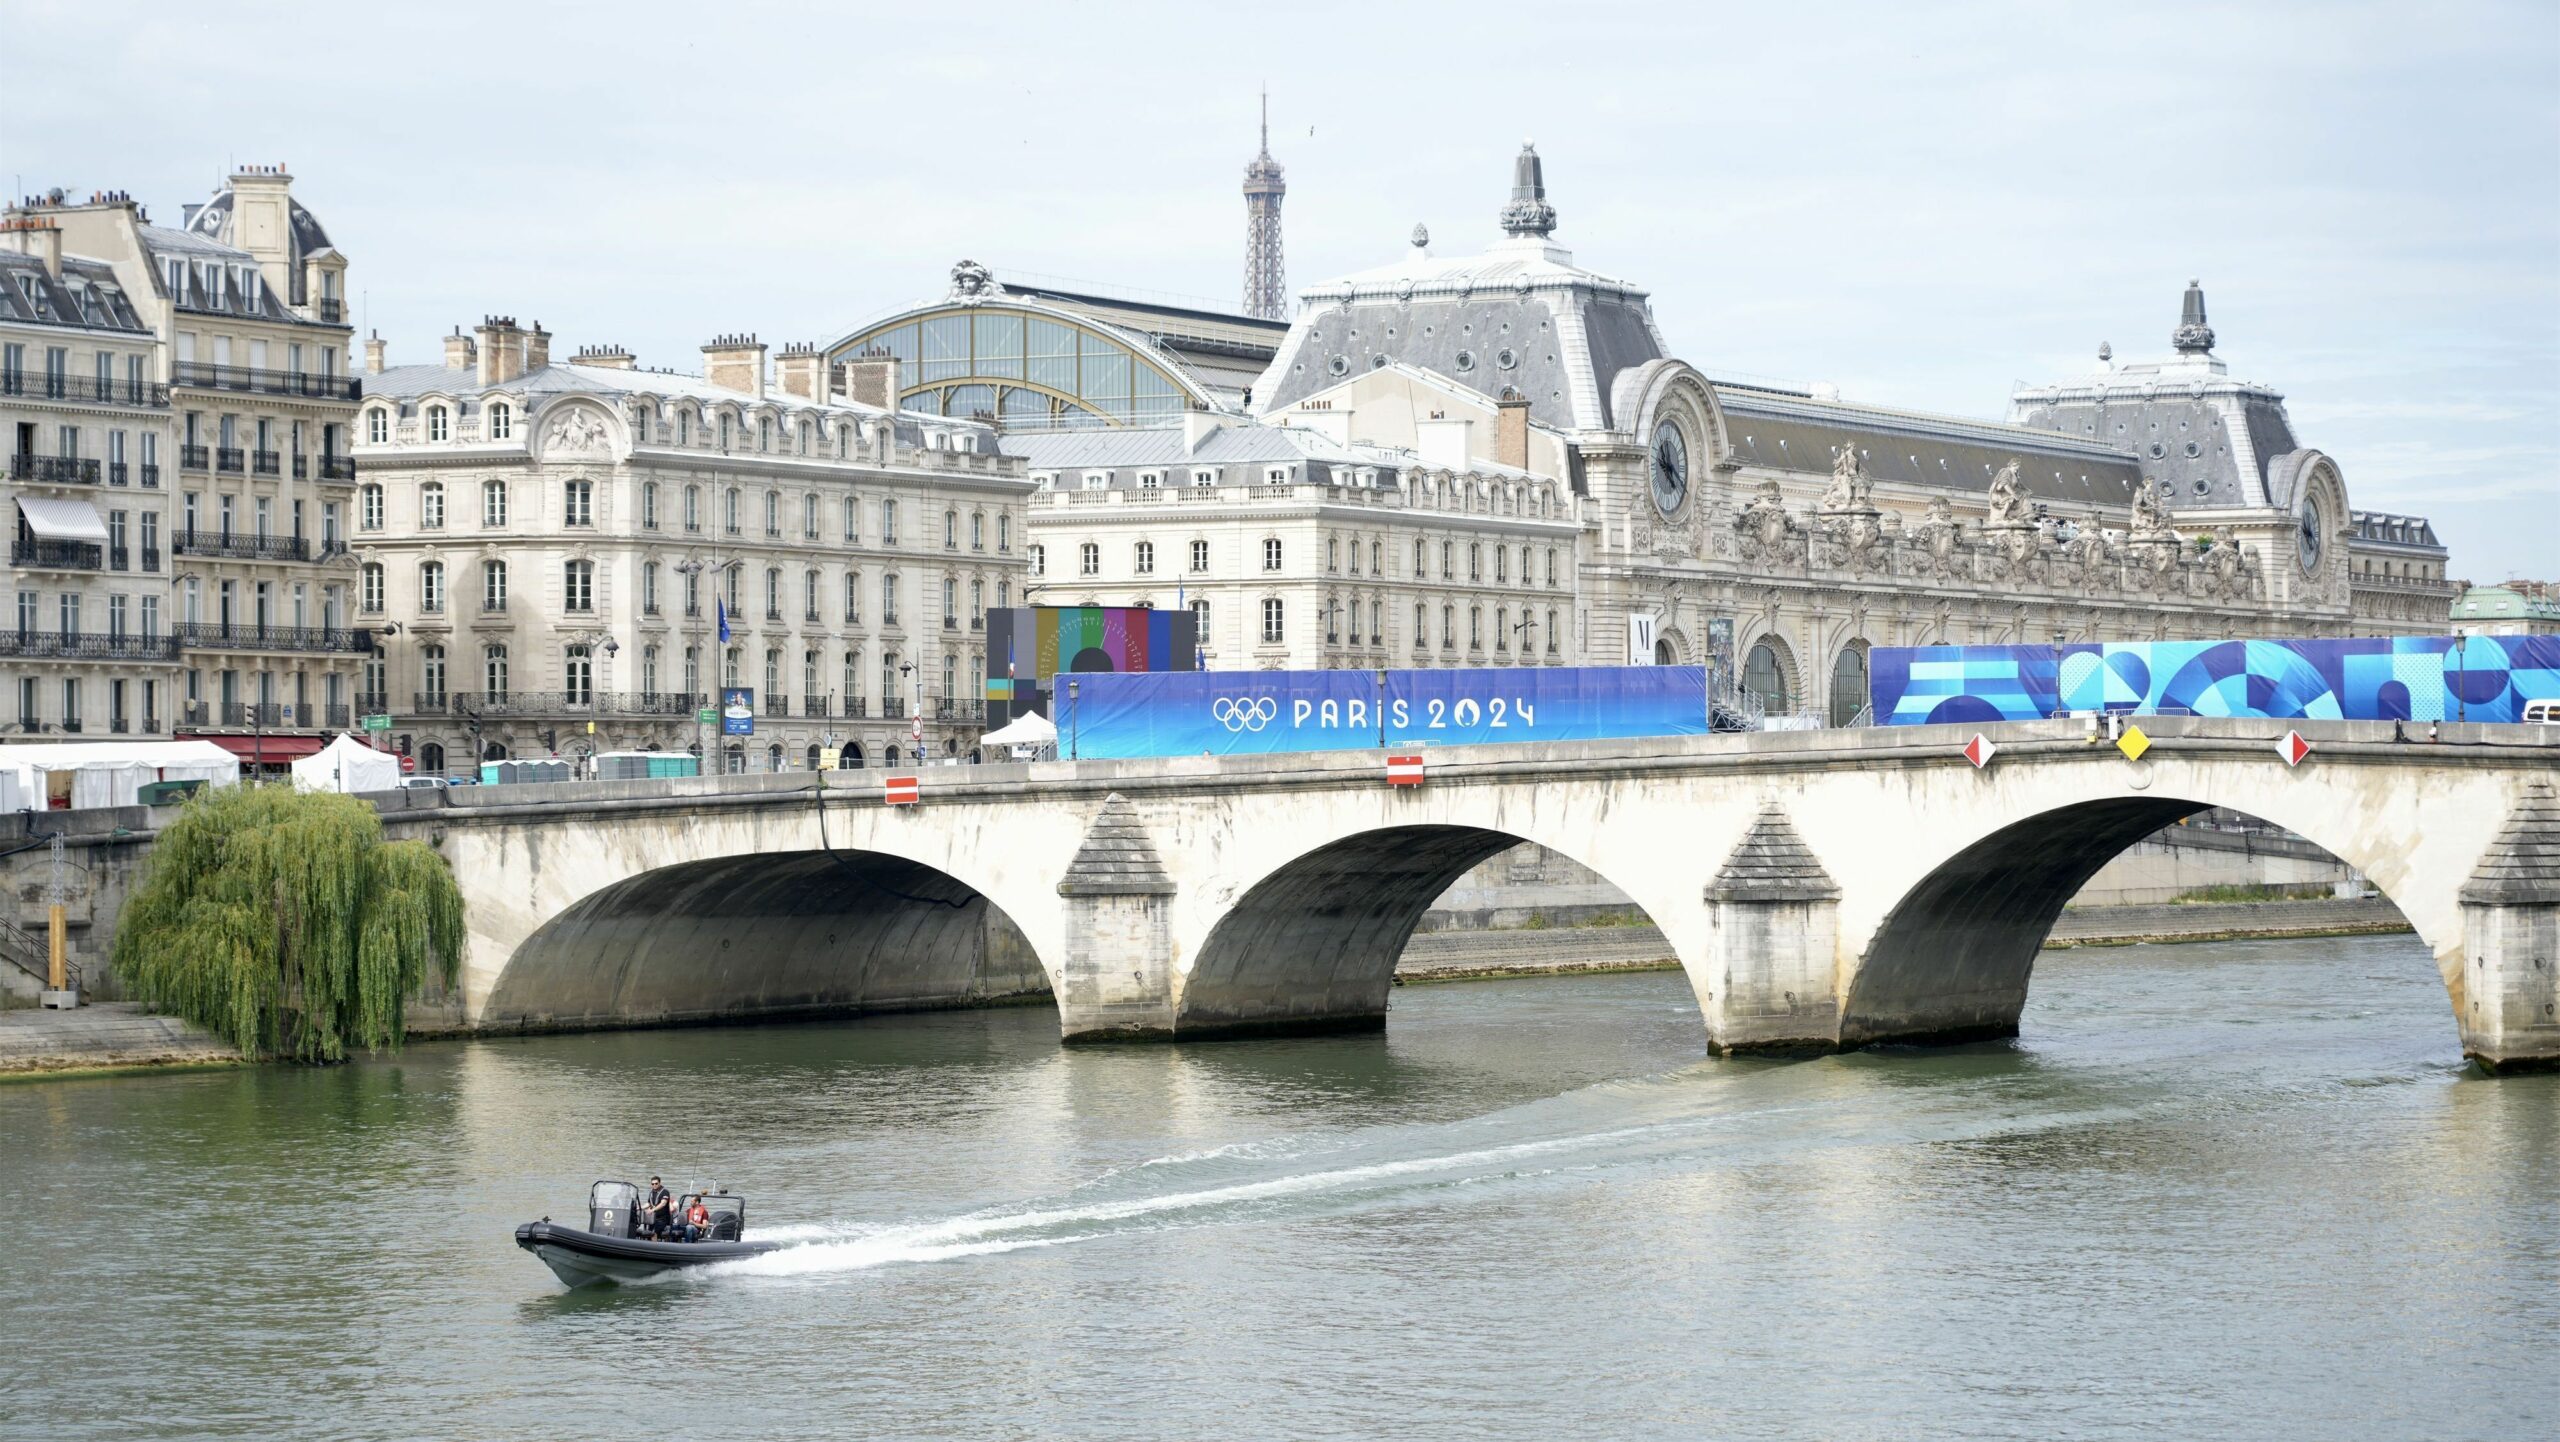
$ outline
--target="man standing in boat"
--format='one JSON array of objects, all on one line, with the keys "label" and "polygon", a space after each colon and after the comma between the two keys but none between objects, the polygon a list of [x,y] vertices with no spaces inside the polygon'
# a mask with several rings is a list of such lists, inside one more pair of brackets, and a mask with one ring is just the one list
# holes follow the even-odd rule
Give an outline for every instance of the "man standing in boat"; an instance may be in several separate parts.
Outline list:
[{"label": "man standing in boat", "polygon": [[642,1210],[642,1224],[639,1235],[645,1238],[655,1238],[671,1235],[674,1230],[674,1204],[672,1196],[665,1190],[659,1177],[652,1175]]}]

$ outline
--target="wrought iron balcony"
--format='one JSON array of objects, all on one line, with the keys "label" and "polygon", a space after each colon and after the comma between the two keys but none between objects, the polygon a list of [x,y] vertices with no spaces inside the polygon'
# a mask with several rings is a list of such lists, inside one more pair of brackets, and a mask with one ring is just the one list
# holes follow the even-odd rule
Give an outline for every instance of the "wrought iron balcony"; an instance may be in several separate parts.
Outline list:
[{"label": "wrought iron balcony", "polygon": [[208,469],[210,464],[210,450],[207,446],[192,444],[183,444],[180,448],[182,470],[203,471]]},{"label": "wrought iron balcony", "polygon": [[215,467],[217,471],[229,473],[240,473],[245,471],[245,450],[237,447],[216,447],[215,452]]},{"label": "wrought iron balcony", "polygon": [[139,483],[142,488],[157,489],[161,483],[161,467],[156,463],[145,462],[139,466]]},{"label": "wrought iron balcony", "polygon": [[902,719],[908,715],[908,702],[904,696],[886,696],[881,699],[880,714],[883,719]]},{"label": "wrought iron balcony", "polygon": [[312,302],[315,315],[321,322],[329,324],[339,324],[344,322],[345,312],[344,302],[339,298],[321,297]]},{"label": "wrought iron balcony", "polygon": [[131,552],[129,547],[120,545],[110,545],[108,549],[109,570],[118,571],[130,571]]},{"label": "wrought iron balcony", "polygon": [[56,570],[104,570],[104,547],[86,542],[21,538],[14,542],[12,549],[12,564],[25,567]]},{"label": "wrought iron balcony", "polygon": [[356,378],[182,361],[173,367],[173,383],[180,387],[332,400],[354,401],[361,398],[361,382]]},{"label": "wrought iron balcony", "polygon": [[160,547],[146,546],[141,549],[141,569],[147,573],[155,573],[161,570],[162,554]]},{"label": "wrought iron balcony", "polygon": [[318,478],[325,481],[353,481],[356,476],[356,464],[353,456],[337,456],[325,455],[319,458]]},{"label": "wrought iron balcony", "polygon": [[846,719],[866,719],[870,715],[868,698],[859,696],[845,698],[842,704],[843,708],[841,714]]},{"label": "wrought iron balcony", "polygon": [[175,554],[183,556],[201,556],[270,561],[308,561],[311,557],[308,540],[298,537],[261,537],[181,529],[174,534],[172,544]]},{"label": "wrought iron balcony", "polygon": [[786,719],[791,716],[791,699],[786,695],[769,695],[763,696],[759,704],[765,717]]},{"label": "wrought iron balcony", "polygon": [[251,453],[252,470],[255,474],[272,476],[281,474],[280,454],[270,450],[256,450]]},{"label": "wrought iron balcony", "polygon": [[95,459],[64,456],[43,456],[22,452],[10,456],[9,475],[15,481],[73,485],[96,485],[102,481],[102,463]]},{"label": "wrought iron balcony", "polygon": [[799,699],[799,713],[803,718],[824,719],[831,715],[831,696],[804,696]]},{"label": "wrought iron balcony", "polygon": [[390,709],[390,696],[386,693],[359,692],[354,696],[353,703],[357,711],[367,715],[388,713]]},{"label": "wrought iron balcony", "polygon": [[373,632],[370,628],[322,627],[213,622],[207,623],[181,622],[176,629],[181,646],[189,650],[237,650],[367,654],[374,651]]},{"label": "wrought iron balcony", "polygon": [[509,691],[414,693],[414,713],[471,717],[542,717],[559,716],[690,717],[710,701],[698,692]]},{"label": "wrought iron balcony", "polygon": [[24,629],[0,632],[0,654],[39,659],[118,660],[173,662],[178,658],[175,637],[52,633]]},{"label": "wrought iron balcony", "polygon": [[166,408],[170,405],[170,387],[155,383],[107,380],[64,374],[33,375],[22,371],[0,371],[0,396],[18,396],[109,405]]}]

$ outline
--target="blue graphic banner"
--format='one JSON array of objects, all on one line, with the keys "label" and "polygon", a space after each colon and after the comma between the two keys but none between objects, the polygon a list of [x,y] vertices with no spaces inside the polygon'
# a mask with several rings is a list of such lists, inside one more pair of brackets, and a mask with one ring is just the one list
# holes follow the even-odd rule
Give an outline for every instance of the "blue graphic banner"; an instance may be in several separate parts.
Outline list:
[{"label": "blue graphic banner", "polygon": [[2236,640],[2022,646],[1876,648],[1871,655],[1871,700],[1878,725],[2030,719],[2080,711],[2306,719],[2513,722],[2527,700],[2560,697],[2560,636],[2441,636],[2294,640]]},{"label": "blue graphic banner", "polygon": [[755,707],[753,688],[725,688],[721,693],[722,734],[730,736],[748,736],[754,734]]},{"label": "blue graphic banner", "polygon": [[1382,688],[1376,672],[1361,670],[1082,674],[1057,697],[1061,752],[1084,758],[1129,758],[1209,754],[1223,755],[1447,745],[1704,734],[1705,673],[1701,667],[1488,668],[1390,671]]}]

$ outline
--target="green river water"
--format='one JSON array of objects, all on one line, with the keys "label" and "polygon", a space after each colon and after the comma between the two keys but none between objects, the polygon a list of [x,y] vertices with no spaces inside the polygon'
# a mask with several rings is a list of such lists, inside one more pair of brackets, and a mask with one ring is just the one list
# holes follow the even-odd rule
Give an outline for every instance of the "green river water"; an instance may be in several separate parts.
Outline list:
[{"label": "green river water", "polygon": [[[1062,1050],[1045,1007],[815,1024],[441,1043],[334,1070],[254,1069],[0,1085],[0,1164],[14,1220],[0,1276],[0,1438],[441,1438],[2535,1438],[2560,1436],[2560,1077],[2487,1080],[2464,1066],[2434,964],[2408,936],[2048,952],[2017,1043],[1784,1061],[1708,1059],[1694,1001],[1676,973],[1404,988],[1382,1036]],[[590,1179],[657,1173],[748,1193],[750,1234],[804,1239],[789,1252],[652,1285],[569,1293],[510,1237],[518,1221],[578,1215]]]}]

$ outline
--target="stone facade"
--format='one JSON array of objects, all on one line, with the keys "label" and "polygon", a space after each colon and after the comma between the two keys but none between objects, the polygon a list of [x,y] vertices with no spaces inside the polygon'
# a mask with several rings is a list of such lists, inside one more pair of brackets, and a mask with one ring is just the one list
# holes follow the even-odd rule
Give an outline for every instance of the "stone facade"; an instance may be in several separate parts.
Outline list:
[{"label": "stone facade", "polygon": [[[493,317],[446,340],[444,363],[381,368],[371,380],[357,445],[364,476],[354,529],[363,614],[393,632],[364,686],[367,709],[391,714],[396,741],[432,773],[460,769],[470,758],[714,747],[729,771],[813,768],[835,747],[845,766],[969,754],[979,729],[984,609],[1012,604],[1025,571],[1023,464],[995,452],[987,427],[863,405],[835,390],[813,351],[789,346],[771,362],[753,337],[723,337],[704,347],[703,377],[636,368],[627,352],[599,346],[554,363],[547,331]],[[756,692],[753,738],[724,737],[697,716],[731,686]]]}]

